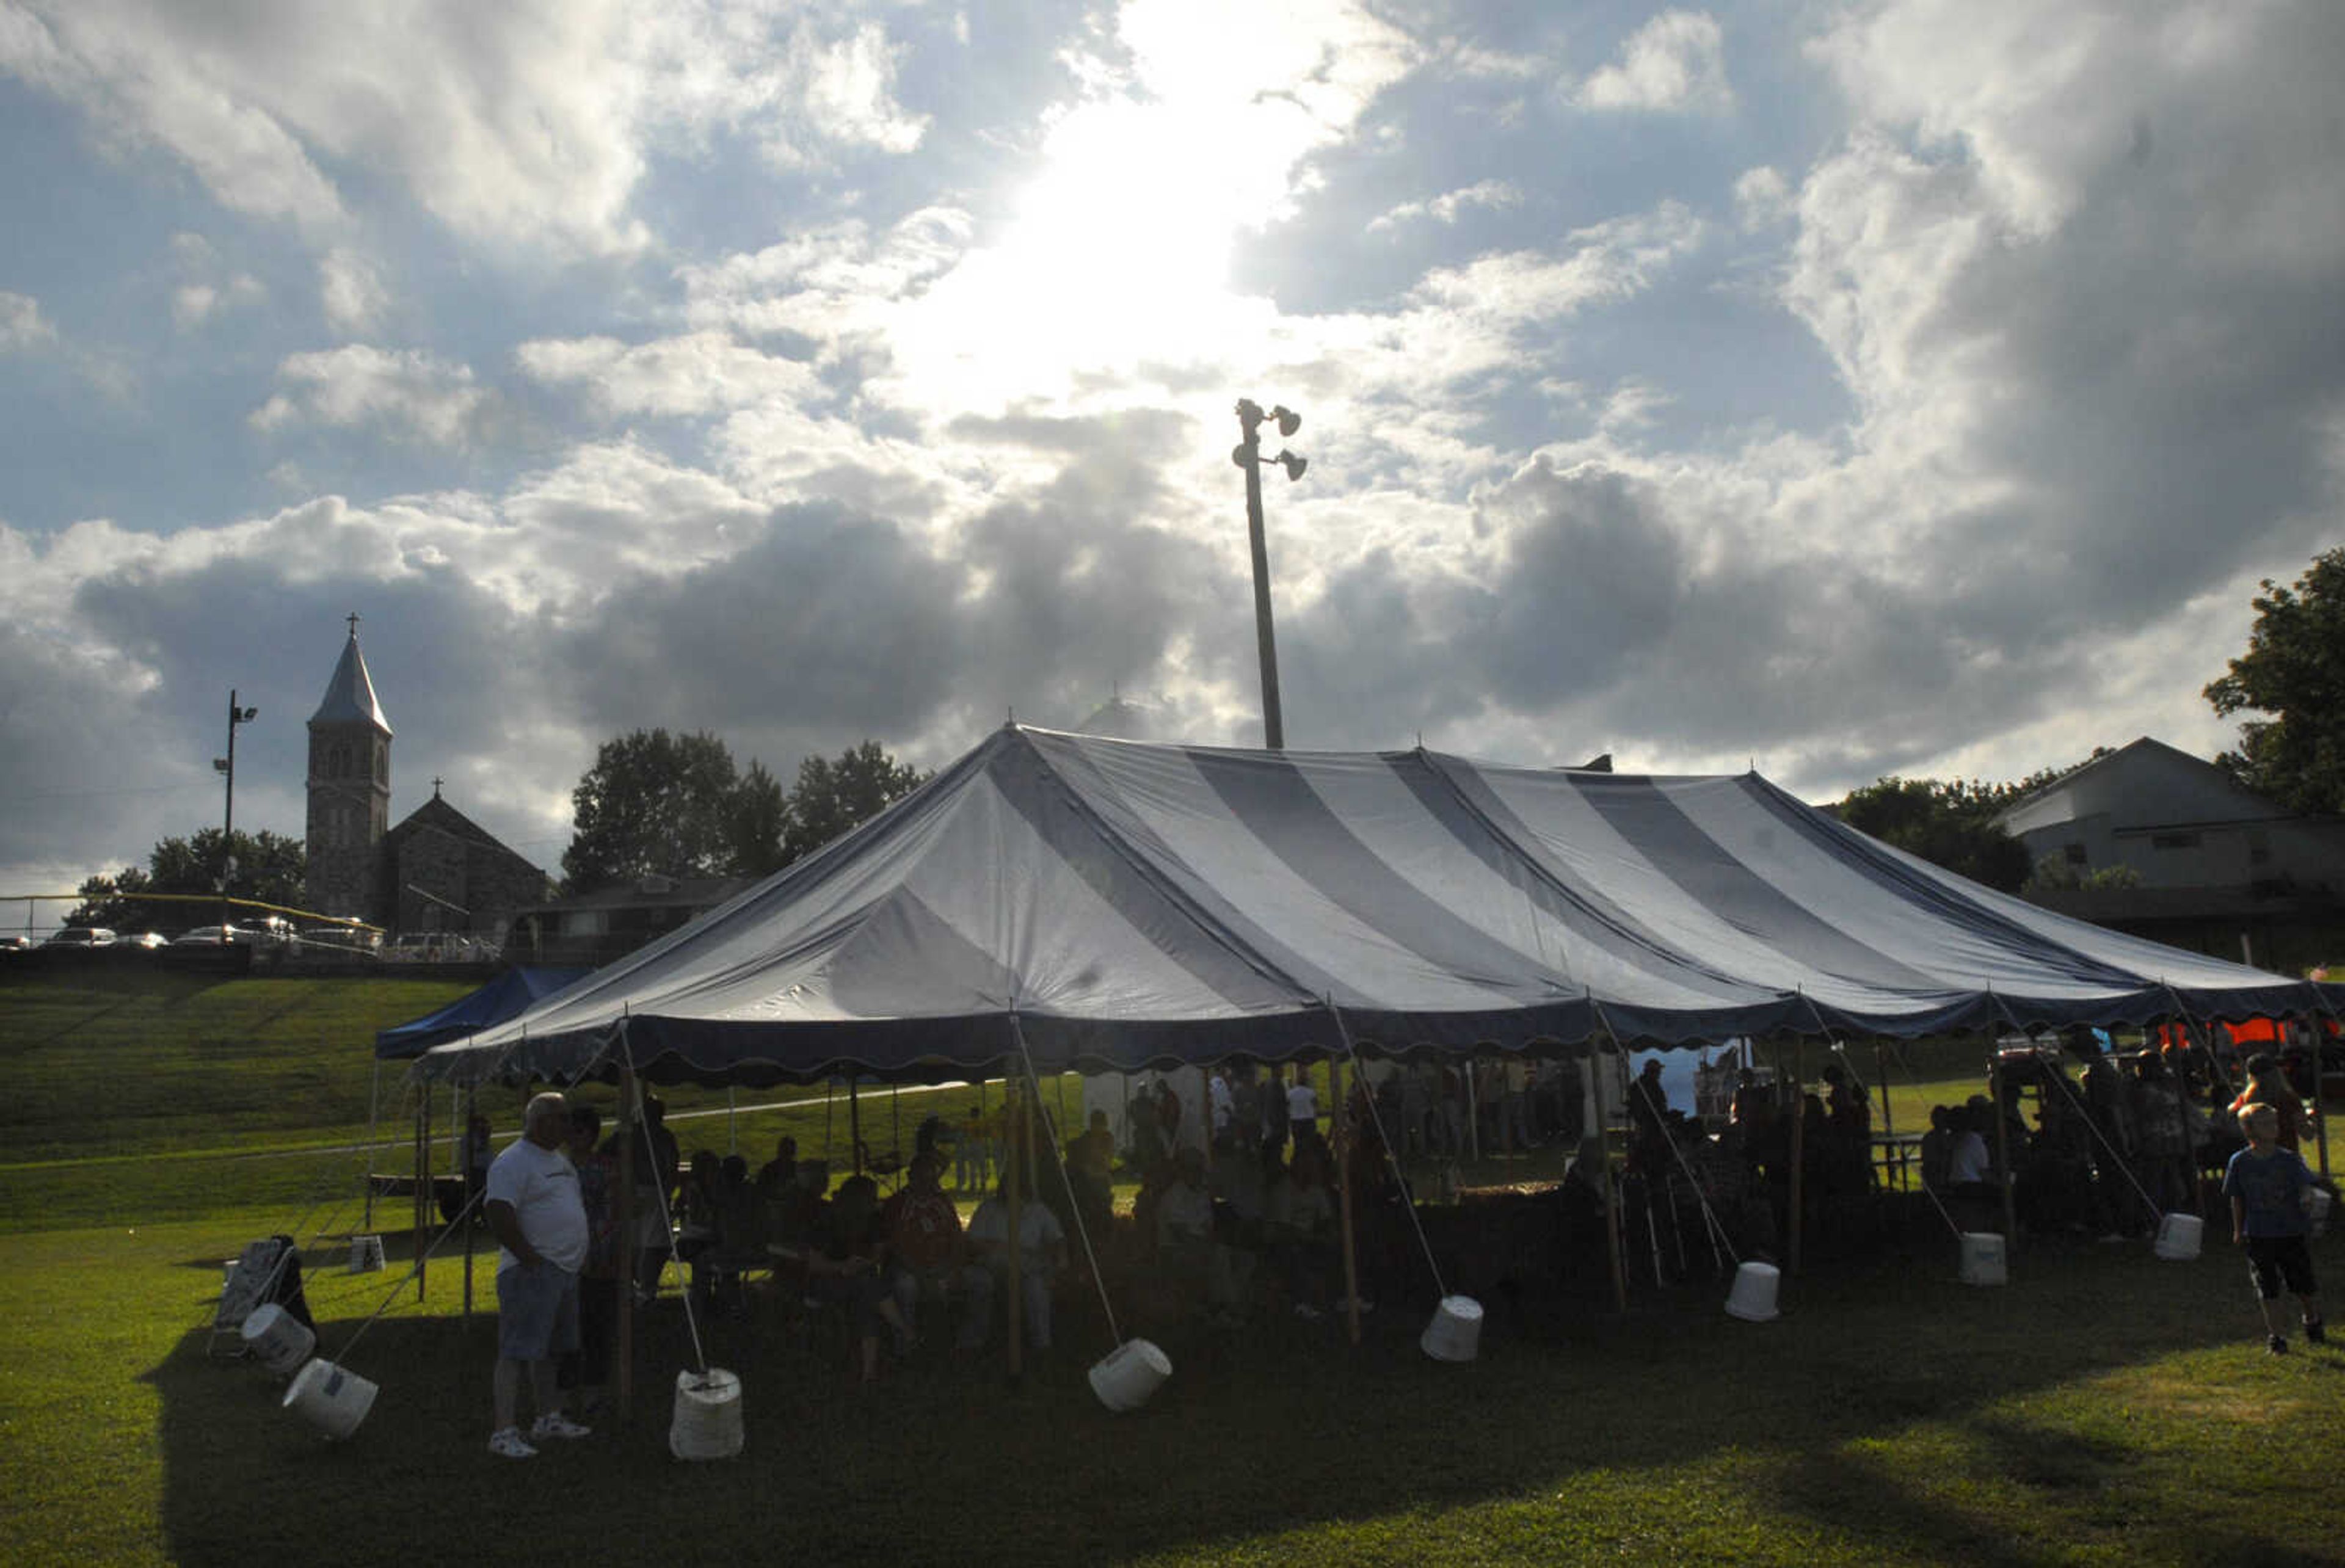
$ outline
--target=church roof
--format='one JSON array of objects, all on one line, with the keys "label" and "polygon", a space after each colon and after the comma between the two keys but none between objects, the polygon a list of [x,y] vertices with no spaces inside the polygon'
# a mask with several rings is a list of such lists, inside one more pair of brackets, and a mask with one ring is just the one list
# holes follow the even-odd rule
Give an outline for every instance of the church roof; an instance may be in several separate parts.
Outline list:
[{"label": "church roof", "polygon": [[309,721],[310,724],[357,723],[369,723],[389,737],[393,732],[376,696],[353,625],[320,704]]}]

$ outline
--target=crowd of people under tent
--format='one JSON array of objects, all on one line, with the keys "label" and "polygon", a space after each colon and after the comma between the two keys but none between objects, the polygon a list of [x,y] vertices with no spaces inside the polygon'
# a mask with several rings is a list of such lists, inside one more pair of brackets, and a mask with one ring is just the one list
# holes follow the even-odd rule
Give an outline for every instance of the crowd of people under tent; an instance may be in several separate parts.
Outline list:
[{"label": "crowd of people under tent", "polygon": [[[1406,1205],[1434,1196],[1405,1173],[1433,1171],[1445,1197],[1464,1157],[1554,1147],[1571,1152],[1562,1179],[1532,1197],[1550,1219],[1530,1243],[1550,1253],[1528,1272],[1600,1280],[1609,1225],[1660,1282],[1716,1273],[1722,1259],[1777,1256],[1789,1225],[1795,1161],[1808,1232],[1822,1250],[1858,1249],[1884,1233],[1879,1199],[1934,1200],[1965,1229],[1998,1229],[2005,1195],[2024,1233],[2119,1239],[2147,1235],[2162,1211],[2199,1209],[2203,1182],[2241,1146],[2237,1110],[2253,1101],[2277,1107],[2282,1148],[2310,1138],[2319,1071],[2311,1030],[2246,1057],[2179,1028],[2157,1028],[2127,1055],[2087,1028],[2000,1058],[1999,1093],[1933,1108],[1911,1163],[1882,1157],[1871,1095],[1840,1054],[1794,1096],[1746,1066],[1722,1109],[1708,1117],[1671,1105],[1655,1058],[1627,1085],[1625,1159],[1609,1168],[1576,1061],[1495,1053],[1476,1063],[1406,1062],[1351,1081],[1342,1107],[1324,1107],[1309,1069],[1233,1061],[1205,1077],[1201,1138],[1171,1082],[1145,1074],[1129,1092],[1121,1138],[1102,1109],[1068,1137],[1043,1103],[996,1101],[922,1118],[909,1156],[879,1158],[892,1192],[869,1170],[838,1171],[784,1136],[764,1164],[704,1148],[685,1157],[655,1095],[638,1125],[634,1234],[618,1235],[620,1149],[594,1107],[573,1096],[569,1149],[588,1213],[592,1246],[581,1279],[582,1349],[568,1374],[590,1401],[606,1381],[621,1290],[651,1302],[671,1262],[696,1309],[711,1315],[834,1311],[851,1325],[857,1372],[868,1381],[924,1342],[971,1353],[995,1339],[1010,1278],[1010,1166],[1018,1147],[1020,1315],[1031,1350],[1053,1345],[1053,1301],[1094,1264],[1136,1324],[1233,1327],[1276,1314],[1314,1320],[1387,1294],[1415,1300],[1431,1288]],[[478,1116],[467,1126],[460,1157],[468,1179],[485,1165],[491,1129]],[[1347,1294],[1342,1252],[1345,1169],[1348,1168],[1358,1300]],[[1330,1139],[1349,1137],[1348,1163]]]}]

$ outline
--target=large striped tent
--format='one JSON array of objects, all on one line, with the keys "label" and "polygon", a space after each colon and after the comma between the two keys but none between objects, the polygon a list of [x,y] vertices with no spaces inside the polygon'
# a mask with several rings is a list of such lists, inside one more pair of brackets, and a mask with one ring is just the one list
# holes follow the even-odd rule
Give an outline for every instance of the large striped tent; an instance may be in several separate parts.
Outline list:
[{"label": "large striped tent", "polygon": [[856,1071],[907,1079],[1006,1071],[1023,1045],[1042,1070],[1132,1071],[1241,1054],[1273,1059],[1358,1048],[1396,1051],[1577,1047],[1597,1038],[1664,1047],[1771,1033],[1883,1035],[2325,1011],[2337,991],[2106,931],[1988,890],[1869,839],[1756,775],[1660,777],[1496,765],[1429,752],[1321,754],[1143,744],[1009,725],[880,816],[663,940],[538,1002],[518,1017],[420,1057],[421,1075],[462,1082],[610,1077],[625,1062],[654,1081],[773,1083]]}]

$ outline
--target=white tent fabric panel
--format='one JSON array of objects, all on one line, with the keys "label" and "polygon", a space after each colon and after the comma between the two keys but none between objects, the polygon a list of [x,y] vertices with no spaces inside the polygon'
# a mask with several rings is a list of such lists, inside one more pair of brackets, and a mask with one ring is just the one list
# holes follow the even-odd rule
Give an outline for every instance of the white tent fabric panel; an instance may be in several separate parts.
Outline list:
[{"label": "white tent fabric panel", "polygon": [[1577,1044],[1599,1035],[1668,1047],[1784,1029],[1906,1034],[1984,1026],[2131,1023],[2172,1015],[2235,1017],[2329,1007],[2336,992],[2066,920],[1885,848],[1755,776],[1665,778],[1506,767],[1428,753],[1319,754],[1146,745],[1008,726],[884,814],[700,920],[492,1027],[420,1058],[423,1077],[571,1079],[630,1061],[652,1077],[758,1083],[853,1070],[909,1078],[999,1071],[1023,1041],[1042,1067],[1126,1072],[1246,1053],[1273,1059],[1334,1049],[1345,1035],[1388,1048]]}]

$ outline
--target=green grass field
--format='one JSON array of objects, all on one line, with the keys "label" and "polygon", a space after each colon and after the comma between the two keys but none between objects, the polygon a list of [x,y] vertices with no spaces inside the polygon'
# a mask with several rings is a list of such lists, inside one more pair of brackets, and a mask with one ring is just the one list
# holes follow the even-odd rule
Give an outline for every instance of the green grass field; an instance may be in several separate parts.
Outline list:
[{"label": "green grass field", "polygon": [[[1333,1322],[1165,1330],[1175,1374],[1142,1411],[1112,1416],[1088,1392],[1082,1370],[1110,1344],[1095,1300],[1077,1282],[1062,1293],[1060,1347],[1013,1385],[998,1357],[960,1361],[932,1340],[863,1393],[834,1330],[795,1329],[773,1300],[707,1326],[710,1358],[743,1375],[746,1451],[736,1462],[680,1464],[665,1449],[674,1377],[695,1359],[673,1291],[646,1318],[635,1419],[517,1467],[485,1453],[492,1297],[485,1259],[475,1266],[482,1313],[462,1317],[459,1266],[436,1261],[419,1305],[391,1235],[392,1270],[353,1277],[313,1255],[309,1286],[322,1345],[382,1390],[355,1438],[330,1445],[279,1404],[279,1386],[258,1367],[204,1355],[222,1259],[289,1219],[284,1198],[248,1171],[282,1166],[320,1182],[331,1157],[261,1155],[270,1142],[327,1144],[363,1121],[371,1030],[438,1005],[412,995],[295,996],[36,996],[0,985],[0,1096],[12,1120],[0,1238],[0,1563],[406,1564],[442,1552],[477,1561],[1264,1563],[2307,1563],[2345,1561],[2335,1412],[2345,1386],[2345,1349],[2266,1357],[2241,1266],[2226,1245],[2190,1263],[2156,1260],[2146,1243],[2023,1245],[2004,1289],[1958,1286],[1952,1238],[1923,1231],[1865,1263],[1817,1264],[1784,1285],[1782,1320],[1751,1325],[1721,1313],[1727,1281],[1636,1290],[1623,1316],[1599,1286],[1491,1302],[1478,1361],[1435,1364],[1415,1348],[1433,1292],[1381,1302],[1355,1349]],[[81,1073],[88,1082],[41,1088],[62,1127],[26,1119],[21,1101],[34,1077]],[[134,1117],[97,1107],[116,1088],[149,1108]],[[2333,1238],[2316,1246],[2333,1284],[2345,1260]],[[147,1051],[177,1087],[148,1096]]]}]

